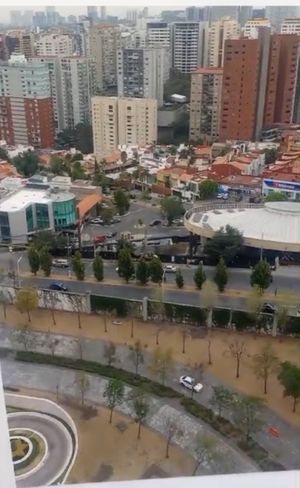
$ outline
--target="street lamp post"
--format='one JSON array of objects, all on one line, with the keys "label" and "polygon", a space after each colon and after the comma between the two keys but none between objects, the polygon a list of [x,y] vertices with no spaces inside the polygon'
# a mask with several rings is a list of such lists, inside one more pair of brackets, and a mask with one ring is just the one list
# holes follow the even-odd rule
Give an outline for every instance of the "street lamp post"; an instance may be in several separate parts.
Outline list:
[{"label": "street lamp post", "polygon": [[18,287],[20,287],[20,281],[19,277],[20,273],[20,263],[23,258],[23,255],[19,257],[17,261],[17,279]]}]

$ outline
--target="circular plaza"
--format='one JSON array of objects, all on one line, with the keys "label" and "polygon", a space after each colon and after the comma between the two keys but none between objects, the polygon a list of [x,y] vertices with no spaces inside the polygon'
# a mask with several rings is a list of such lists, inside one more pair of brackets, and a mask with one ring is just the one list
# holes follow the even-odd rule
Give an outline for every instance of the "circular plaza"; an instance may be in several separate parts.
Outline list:
[{"label": "circular plaza", "polygon": [[300,202],[269,202],[261,205],[249,204],[203,204],[190,210],[185,214],[184,223],[187,230],[196,235],[210,239],[222,227],[229,225],[239,230],[243,234],[245,245],[249,247],[258,248],[262,247],[267,250],[300,253]]}]

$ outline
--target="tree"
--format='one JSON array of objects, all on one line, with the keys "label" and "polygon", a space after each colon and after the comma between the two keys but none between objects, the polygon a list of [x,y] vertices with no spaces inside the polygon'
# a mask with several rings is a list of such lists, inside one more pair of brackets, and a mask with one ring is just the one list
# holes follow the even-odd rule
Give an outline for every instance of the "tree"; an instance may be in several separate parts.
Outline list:
[{"label": "tree", "polygon": [[209,464],[217,457],[217,453],[216,449],[217,443],[215,439],[211,436],[198,434],[196,440],[196,444],[194,452],[195,453],[196,461],[194,469],[192,475],[195,476],[200,465],[205,463],[205,465]]},{"label": "tree", "polygon": [[51,353],[52,357],[54,357],[55,353],[55,351],[59,343],[59,339],[55,338],[51,333],[50,330],[48,330],[46,338],[46,344],[49,349]]},{"label": "tree", "polygon": [[138,262],[136,268],[136,278],[142,285],[146,285],[148,281],[149,277],[149,267],[147,261],[143,258],[141,258]]},{"label": "tree", "polygon": [[253,369],[255,374],[258,379],[262,379],[264,383],[264,394],[267,394],[267,385],[269,376],[277,370],[279,363],[278,358],[271,344],[266,344],[259,353],[253,356]]},{"label": "tree", "polygon": [[170,445],[175,437],[180,437],[184,434],[183,433],[179,426],[180,426],[180,417],[181,416],[177,415],[172,418],[168,417],[165,420],[165,424],[164,428],[166,440],[166,450],[165,457],[169,459],[169,449]]},{"label": "tree", "polygon": [[52,267],[52,257],[50,253],[49,252],[48,248],[42,248],[39,258],[40,260],[40,266],[43,271],[45,276],[48,277],[50,276]]},{"label": "tree", "polygon": [[119,252],[118,257],[118,273],[120,277],[124,278],[127,283],[134,274],[135,268],[134,270],[134,265],[130,252],[125,248]]},{"label": "tree", "polygon": [[150,403],[147,396],[143,393],[143,392],[139,391],[134,395],[133,399],[132,404],[135,420],[137,424],[138,422],[138,433],[137,438],[140,439],[141,437],[141,428],[142,424],[146,419],[149,413],[150,407]]},{"label": "tree", "polygon": [[184,279],[182,273],[180,269],[179,268],[176,272],[175,278],[176,284],[179,289],[182,289],[184,286]]},{"label": "tree", "polygon": [[268,165],[273,164],[276,160],[278,156],[278,152],[276,148],[268,148],[264,150],[265,156],[265,164]]},{"label": "tree", "polygon": [[68,297],[72,304],[73,310],[77,313],[78,323],[78,328],[80,329],[82,328],[81,321],[81,314],[83,306],[82,297],[83,299],[82,295],[74,294],[70,294]]},{"label": "tree", "polygon": [[203,285],[206,280],[206,274],[203,268],[202,264],[199,264],[194,274],[194,281],[198,289],[201,290],[201,289]]},{"label": "tree", "polygon": [[90,388],[90,381],[88,377],[84,371],[78,371],[77,373],[76,371],[75,382],[77,388],[78,388],[81,398],[81,406],[83,406],[85,401],[85,396],[87,392]]},{"label": "tree", "polygon": [[248,443],[250,439],[251,434],[257,432],[262,426],[262,421],[260,416],[263,403],[261,399],[255,397],[249,396],[238,396],[232,404],[232,408],[233,418],[235,423],[244,434],[246,442]]},{"label": "tree", "polygon": [[204,305],[207,310],[207,327],[210,328],[212,327],[212,318],[213,308],[214,308],[217,296],[217,290],[215,284],[210,281],[205,281],[205,282],[202,288],[201,297],[202,301]]},{"label": "tree", "polygon": [[63,175],[65,167],[64,162],[64,160],[60,157],[53,155],[55,156],[51,156],[50,161],[50,168],[51,172],[57,175]]},{"label": "tree", "polygon": [[10,162],[10,159],[6,150],[2,147],[0,147],[0,160],[4,160],[5,161]]},{"label": "tree", "polygon": [[257,327],[258,319],[261,312],[262,306],[262,298],[260,290],[257,285],[254,285],[251,289],[247,297],[247,310],[248,308],[250,314],[253,318],[255,323],[255,327]]},{"label": "tree", "polygon": [[35,275],[36,275],[40,267],[40,258],[39,254],[37,250],[34,246],[31,245],[28,250],[27,257],[28,255],[28,260],[31,272]]},{"label": "tree", "polygon": [[85,277],[85,267],[83,261],[82,263],[81,255],[79,251],[76,251],[72,259],[72,269],[75,274],[77,279],[81,281],[83,281]]},{"label": "tree", "polygon": [[93,262],[93,269],[94,275],[97,281],[102,281],[104,277],[104,274],[103,261],[101,257],[102,256],[96,255]]},{"label": "tree", "polygon": [[150,262],[149,265],[149,274],[151,278],[152,282],[161,284],[163,277],[164,272],[163,269],[160,259],[157,257],[153,257]]},{"label": "tree", "polygon": [[19,173],[26,178],[33,176],[36,172],[37,172],[40,161],[36,153],[31,151],[32,150],[28,150],[28,151],[21,154],[20,154],[14,158],[13,159],[13,163]]},{"label": "tree", "polygon": [[288,199],[288,197],[283,193],[279,191],[272,191],[272,192],[268,194],[265,198],[265,201],[268,202],[285,201],[289,200]]},{"label": "tree", "polygon": [[135,373],[137,376],[138,372],[139,366],[144,363],[144,357],[142,347],[142,345],[140,341],[136,341],[134,345],[129,347],[130,350],[129,355],[129,359],[133,362],[135,369]]},{"label": "tree", "polygon": [[214,233],[214,235],[211,239],[207,241],[204,247],[204,252],[209,256],[216,262],[219,262],[220,258],[223,258],[226,264],[231,263],[241,251],[243,247],[244,243],[243,237],[241,233],[236,229],[227,224],[225,228],[223,227]]},{"label": "tree", "polygon": [[164,385],[167,378],[174,368],[173,353],[171,348],[164,350],[158,348],[154,351],[149,367],[149,369],[152,374],[160,379],[161,383]]},{"label": "tree", "polygon": [[175,68],[174,68],[170,70],[170,77],[166,82],[164,86],[164,97],[165,101],[169,101],[170,96],[176,93],[182,95],[186,97],[188,101],[190,96],[190,91],[191,75],[183,73]]},{"label": "tree", "polygon": [[70,148],[74,147],[80,151],[84,154],[88,154],[93,152],[93,141],[92,128],[90,124],[84,123],[78,123],[74,129],[65,129],[58,134],[57,138],[58,146],[63,149]]},{"label": "tree", "polygon": [[264,290],[268,288],[270,285],[272,280],[272,276],[271,269],[269,263],[265,260],[260,260],[255,266],[253,270],[252,271],[250,278],[250,282],[251,286],[257,285],[260,290],[261,294],[263,294]]},{"label": "tree", "polygon": [[12,342],[16,344],[17,348],[21,343],[23,346],[25,351],[27,351],[31,349],[35,346],[37,342],[36,337],[32,332],[28,324],[26,325],[20,329],[16,329],[12,330],[11,334],[11,338]]},{"label": "tree", "polygon": [[222,386],[214,386],[212,387],[213,391],[213,395],[210,401],[212,405],[216,407],[218,410],[218,415],[221,416],[224,409],[228,409],[231,406],[234,399],[234,394],[228,389]]},{"label": "tree", "polygon": [[114,408],[122,403],[124,398],[124,385],[122,381],[116,378],[112,378],[107,381],[103,395],[106,399],[107,405],[110,411],[109,423],[112,423],[112,417]]},{"label": "tree", "polygon": [[166,217],[167,220],[169,225],[171,225],[174,219],[181,217],[184,213],[184,208],[181,202],[177,197],[170,196],[164,198],[161,203],[161,210],[162,214]]},{"label": "tree", "polygon": [[233,339],[228,345],[228,350],[224,351],[230,354],[232,358],[236,361],[236,378],[240,378],[240,365],[242,357],[246,352],[246,345],[244,341],[239,339]]},{"label": "tree", "polygon": [[105,208],[101,210],[101,217],[103,221],[104,224],[110,224],[113,218],[114,214],[114,210],[111,208]]},{"label": "tree", "polygon": [[186,340],[190,332],[190,330],[188,329],[186,324],[183,324],[180,329],[180,331],[182,339],[182,354],[186,354],[185,353]]},{"label": "tree", "polygon": [[[279,327],[281,331],[284,331],[289,319],[289,312],[288,307],[282,304],[279,304],[275,312],[273,319],[272,334],[274,338],[277,334],[277,328]],[[289,302],[285,302],[286,305]]]},{"label": "tree", "polygon": [[80,161],[74,161],[76,162],[72,163],[71,176],[73,181],[76,180],[81,179],[85,179],[86,174],[85,171],[85,170]]},{"label": "tree", "polygon": [[15,304],[17,309],[22,313],[27,312],[28,322],[31,322],[31,319],[30,312],[34,310],[38,307],[38,301],[37,290],[33,288],[27,287],[26,287],[19,290],[16,295],[16,302]]},{"label": "tree", "polygon": [[130,206],[130,201],[128,197],[124,191],[120,189],[114,192],[114,202],[117,208],[120,215],[123,215],[129,210]]},{"label": "tree", "polygon": [[228,281],[228,277],[227,268],[223,258],[220,258],[219,262],[217,265],[214,280],[220,292],[223,292]]},{"label": "tree", "polygon": [[[7,306],[9,302],[9,299],[5,292],[2,290],[0,290],[0,303],[2,304],[3,308],[3,315],[5,321],[7,318]],[[2,276],[1,278],[3,279]]]},{"label": "tree", "polygon": [[199,191],[200,199],[203,200],[212,199],[216,197],[218,190],[218,184],[216,181],[209,179],[205,179],[207,180],[202,181],[199,186]]},{"label": "tree", "polygon": [[293,397],[293,407],[292,411],[295,412],[296,410],[297,403],[300,397],[300,368],[288,361],[286,361],[280,364],[280,371],[277,377],[279,381],[283,387],[284,391],[284,397],[289,396]]},{"label": "tree", "polygon": [[104,349],[103,354],[105,359],[106,359],[108,366],[112,366],[114,362],[115,364],[116,358],[116,347],[114,343],[112,342],[111,342],[107,344],[104,344]]}]

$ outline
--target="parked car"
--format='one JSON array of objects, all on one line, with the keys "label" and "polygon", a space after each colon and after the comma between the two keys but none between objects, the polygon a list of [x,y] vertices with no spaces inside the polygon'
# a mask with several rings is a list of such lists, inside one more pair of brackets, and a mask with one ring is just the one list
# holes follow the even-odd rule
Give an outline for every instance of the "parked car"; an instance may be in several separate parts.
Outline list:
[{"label": "parked car", "polygon": [[164,265],[164,269],[163,267],[165,273],[176,273],[177,269],[178,268],[174,265],[166,265],[165,267]]},{"label": "parked car", "polygon": [[262,313],[274,314],[276,311],[276,307],[273,305],[269,303],[264,303],[261,310]]},{"label": "parked car", "polygon": [[112,223],[120,223],[121,222],[121,218],[117,216],[114,216],[112,219]]},{"label": "parked car", "polygon": [[106,235],[98,235],[94,237],[94,242],[97,243],[102,243],[106,241],[107,237]]},{"label": "parked car", "polygon": [[59,282],[52,282],[49,287],[50,290],[60,291],[64,292],[68,292],[69,291],[68,289],[63,283]]},{"label": "parked car", "polygon": [[158,219],[156,219],[154,220],[148,225],[152,227],[157,226],[162,224],[162,221]]},{"label": "parked car", "polygon": [[90,225],[91,224],[98,225],[102,225],[104,223],[103,219],[99,218],[96,218],[89,220]]},{"label": "parked car", "polygon": [[67,268],[69,267],[69,263],[67,259],[54,259],[52,262],[52,266],[58,268]]},{"label": "parked car", "polygon": [[203,389],[203,385],[200,383],[195,383],[195,379],[189,376],[181,376],[179,380],[179,383],[184,387],[190,390],[194,390],[195,392],[199,392]]},{"label": "parked car", "polygon": [[111,239],[115,237],[117,234],[117,232],[108,232],[107,234],[106,232],[106,237],[107,239]]}]

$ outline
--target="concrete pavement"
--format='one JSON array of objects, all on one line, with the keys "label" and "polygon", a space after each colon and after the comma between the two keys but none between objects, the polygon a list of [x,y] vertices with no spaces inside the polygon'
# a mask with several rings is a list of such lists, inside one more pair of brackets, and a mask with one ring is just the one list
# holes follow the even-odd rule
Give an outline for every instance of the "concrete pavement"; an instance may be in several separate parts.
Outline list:
[{"label": "concrete pavement", "polygon": [[[273,459],[278,461],[288,469],[299,469],[300,463],[299,453],[300,437],[300,429],[295,428],[289,424],[271,410],[266,407],[262,410],[263,429],[253,437],[269,452]],[[83,346],[83,358],[95,361],[105,362],[104,355],[104,341],[93,339],[84,339]],[[203,382],[205,386],[201,394],[194,396],[195,400],[202,404],[211,408],[210,401],[212,394],[212,386],[220,385],[224,385],[221,381],[209,372],[205,372]],[[58,341],[58,346],[55,354],[70,357],[78,357],[78,343],[75,337],[57,335]],[[134,372],[134,366],[128,356],[128,346],[116,345],[117,366],[130,371]],[[172,375],[168,380],[169,386],[182,392],[178,379],[180,375],[190,373],[190,371],[181,364],[176,364]],[[12,348],[10,338],[9,329],[2,327],[0,330],[0,346],[7,348]],[[34,332],[39,342],[36,346],[36,350],[49,354],[49,350],[45,345],[46,335],[40,332]],[[144,352],[145,363],[140,368],[140,373],[145,376],[149,376],[149,370],[148,368],[150,356],[149,352]],[[280,438],[275,438],[271,437],[267,430],[269,425],[275,425],[280,433]],[[65,382],[63,388],[66,388]]]}]

